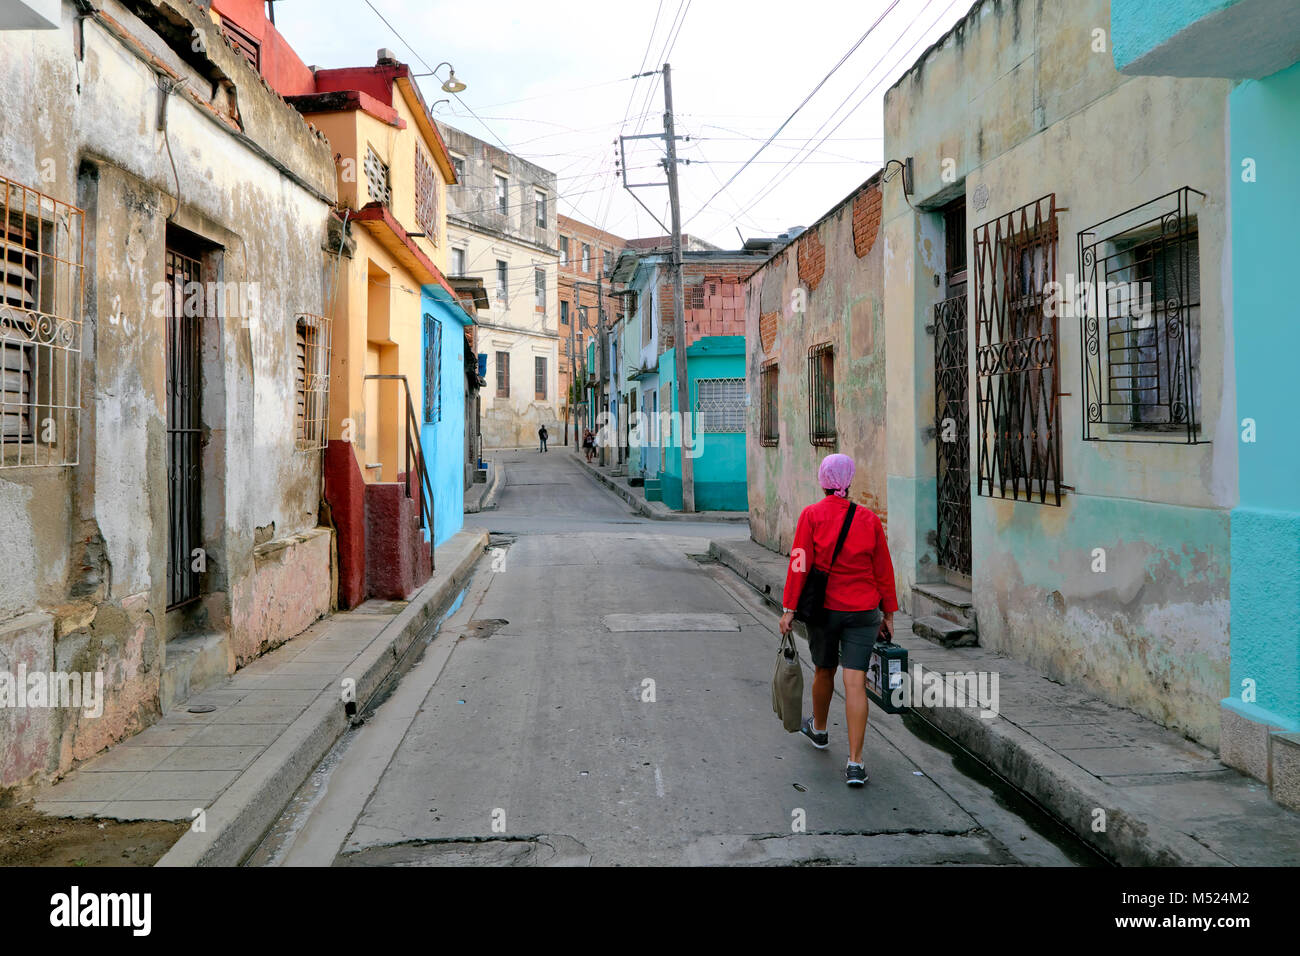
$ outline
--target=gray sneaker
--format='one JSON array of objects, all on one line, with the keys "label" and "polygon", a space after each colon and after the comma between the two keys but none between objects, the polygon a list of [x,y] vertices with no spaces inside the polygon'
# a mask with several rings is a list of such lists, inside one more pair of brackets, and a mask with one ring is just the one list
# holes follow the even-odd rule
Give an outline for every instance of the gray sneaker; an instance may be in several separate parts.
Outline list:
[{"label": "gray sneaker", "polygon": [[826,749],[828,746],[828,731],[818,732],[813,730],[812,718],[808,717],[803,720],[801,727],[801,733],[808,738],[817,749]]},{"label": "gray sneaker", "polygon": [[868,776],[864,766],[860,766],[847,764],[845,771],[846,784],[851,787],[863,787],[868,781]]}]

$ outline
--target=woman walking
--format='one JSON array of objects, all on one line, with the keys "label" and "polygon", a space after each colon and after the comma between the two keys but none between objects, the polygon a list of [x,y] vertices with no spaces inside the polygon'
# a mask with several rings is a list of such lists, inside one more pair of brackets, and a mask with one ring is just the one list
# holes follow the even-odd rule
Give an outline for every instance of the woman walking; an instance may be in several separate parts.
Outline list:
[{"label": "woman walking", "polygon": [[[879,634],[892,638],[894,613],[897,609],[893,568],[883,527],[873,511],[849,503],[848,491],[856,469],[852,458],[836,453],[823,458],[817,477],[825,495],[822,500],[803,509],[798,519],[783,596],[782,636],[790,631],[809,570],[814,566],[829,572],[824,605],[828,612],[824,627],[807,627],[810,653],[815,669],[812,691],[813,716],[804,720],[801,731],[820,750],[829,745],[827,725],[836,669],[842,665],[849,753],[845,776],[848,786],[862,787],[868,780],[862,754],[868,717],[865,674],[872,648]],[[848,527],[837,557],[831,559],[848,517]]]}]

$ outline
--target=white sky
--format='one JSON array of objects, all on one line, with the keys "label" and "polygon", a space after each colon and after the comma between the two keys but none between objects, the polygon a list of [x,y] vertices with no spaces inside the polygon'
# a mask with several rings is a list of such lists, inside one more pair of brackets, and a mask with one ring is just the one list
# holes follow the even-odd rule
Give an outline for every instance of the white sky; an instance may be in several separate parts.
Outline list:
[{"label": "white sky", "polygon": [[[395,35],[364,0],[277,0],[276,24],[306,63],[323,67],[370,66],[379,47],[388,47],[416,73],[450,60],[467,89],[449,102],[433,77],[420,80],[426,101],[439,119],[558,173],[561,211],[630,239],[663,231],[623,188],[615,168],[618,134],[662,132],[663,97],[658,75],[633,81],[631,75],[671,63],[677,133],[692,138],[679,144],[680,177],[683,229],[726,248],[737,248],[740,236],[775,235],[794,225],[809,225],[882,165],[882,103],[884,91],[936,40],[969,10],[974,0],[524,0],[433,0],[369,0],[399,33]],[[662,181],[663,140],[640,140],[627,143],[631,181]],[[884,13],[884,18],[781,133],[719,196],[709,201]],[[669,222],[666,187],[635,192],[665,223]]]}]

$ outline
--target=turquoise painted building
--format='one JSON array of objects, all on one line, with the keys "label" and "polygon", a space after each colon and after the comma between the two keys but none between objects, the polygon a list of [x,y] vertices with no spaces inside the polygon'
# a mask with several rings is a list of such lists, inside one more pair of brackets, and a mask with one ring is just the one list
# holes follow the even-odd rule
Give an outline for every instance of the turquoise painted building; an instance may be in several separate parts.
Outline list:
[{"label": "turquoise painted building", "polygon": [[1300,325],[1289,293],[1296,257],[1295,223],[1300,219],[1300,61],[1300,5],[1253,0],[1111,0],[1113,47],[1117,68],[1127,74],[1223,77],[1240,81],[1228,95],[1228,173],[1233,359],[1235,375],[1239,498],[1231,516],[1230,693],[1222,702],[1222,757],[1226,762],[1271,784],[1277,801],[1300,810],[1300,653],[1300,423],[1290,391],[1300,350]]},{"label": "turquoise painted building", "polygon": [[473,321],[442,285],[427,285],[422,288],[421,304],[423,355],[423,381],[417,389],[421,404],[415,411],[421,422],[420,439],[433,492],[433,536],[436,547],[463,528],[466,448],[465,429],[466,412],[465,329]]},{"label": "turquoise painted building", "polygon": [[[672,434],[664,458],[663,471],[658,475],[659,492],[670,509],[682,508],[682,452],[693,453],[693,471],[696,510],[748,511],[745,418],[745,338],[738,335],[702,337],[687,348],[687,373],[694,434],[686,437],[685,445],[679,428],[681,416],[673,415]],[[678,412],[674,351],[669,350],[658,357],[658,380],[668,394],[672,412]]]}]

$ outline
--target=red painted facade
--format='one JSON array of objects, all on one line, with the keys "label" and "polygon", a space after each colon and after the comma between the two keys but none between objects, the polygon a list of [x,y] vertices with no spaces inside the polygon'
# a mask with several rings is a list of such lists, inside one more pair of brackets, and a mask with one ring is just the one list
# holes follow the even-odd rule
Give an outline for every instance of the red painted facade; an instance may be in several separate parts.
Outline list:
[{"label": "red painted facade", "polygon": [[257,41],[259,48],[259,70],[272,88],[282,96],[299,95],[316,91],[315,80],[311,71],[276,28],[265,16],[263,0],[211,0],[211,7],[223,21],[229,21]]}]

